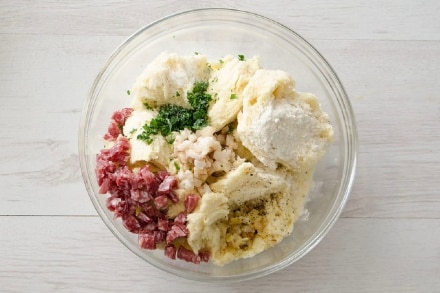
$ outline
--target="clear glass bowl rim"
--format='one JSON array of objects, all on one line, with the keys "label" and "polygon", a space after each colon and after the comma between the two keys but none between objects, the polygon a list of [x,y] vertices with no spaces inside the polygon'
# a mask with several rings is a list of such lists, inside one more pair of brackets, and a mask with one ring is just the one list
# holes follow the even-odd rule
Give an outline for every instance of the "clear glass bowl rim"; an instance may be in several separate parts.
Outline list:
[{"label": "clear glass bowl rim", "polygon": [[[98,214],[108,228],[118,239],[123,244],[131,251],[154,266],[164,271],[187,279],[206,282],[242,281],[264,276],[280,270],[297,261],[309,252],[322,240],[338,219],[343,209],[351,191],[354,181],[357,162],[358,142],[356,122],[351,104],[347,94],[339,78],[329,63],[307,40],[290,28],[274,20],[256,13],[237,9],[223,8],[202,8],[183,11],[168,15],[153,22],[141,28],[130,36],[116,48],[97,75],[91,87],[87,98],[83,106],[80,122],[78,138],[78,143],[80,158],[80,167],[83,180],[89,196]],[[346,158],[344,168],[343,182],[341,182],[339,190],[342,190],[327,217],[314,235],[303,248],[281,262],[264,268],[263,270],[227,277],[219,276],[199,277],[193,274],[156,263],[147,259],[128,246],[123,238],[106,218],[102,216],[102,207],[97,200],[87,170],[87,164],[84,153],[84,149],[88,123],[87,118],[90,111],[93,100],[93,94],[102,77],[114,60],[128,44],[146,30],[175,17],[201,12],[207,12],[241,14],[250,17],[258,18],[262,21],[268,22],[282,30],[286,31],[302,41],[320,60],[327,69],[339,91],[341,97],[337,97],[344,117],[344,125],[351,131],[346,131],[348,144],[347,143]]]}]

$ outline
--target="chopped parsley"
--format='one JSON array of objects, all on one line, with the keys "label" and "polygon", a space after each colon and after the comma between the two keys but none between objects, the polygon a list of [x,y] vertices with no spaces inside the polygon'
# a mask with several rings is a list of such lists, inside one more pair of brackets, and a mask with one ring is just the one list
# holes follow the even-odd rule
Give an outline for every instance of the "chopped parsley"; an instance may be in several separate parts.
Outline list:
[{"label": "chopped parsley", "polygon": [[178,172],[180,169],[180,168],[179,164],[175,161],[173,161],[174,165],[174,166]]},{"label": "chopped parsley", "polygon": [[227,134],[229,134],[233,133],[234,128],[231,122],[229,125],[228,123],[228,127]]},{"label": "chopped parsley", "polygon": [[173,143],[174,139],[172,136],[172,132],[182,130],[186,128],[193,131],[200,129],[208,125],[208,119],[207,114],[209,103],[212,99],[211,95],[206,93],[209,83],[201,81],[195,83],[192,92],[187,92],[187,98],[191,108],[185,108],[181,106],[172,104],[168,104],[160,106],[158,115],[151,120],[149,124],[144,125],[141,133],[136,137],[139,139],[144,141],[148,144],[151,144],[153,140],[152,136],[159,134],[167,138],[168,143]]},{"label": "chopped parsley", "polygon": [[144,105],[146,109],[150,110],[154,109],[146,102],[144,102],[143,105]]},{"label": "chopped parsley", "polygon": [[231,100],[236,99],[237,99],[237,95],[234,93],[233,92],[230,96],[230,98]]},{"label": "chopped parsley", "polygon": [[240,55],[239,53],[238,58],[240,61],[245,61],[245,56],[241,54]]},{"label": "chopped parsley", "polygon": [[131,94],[130,90],[127,90],[127,95],[130,95]]},{"label": "chopped parsley", "polygon": [[179,97],[180,95],[180,94],[177,90],[175,96]]}]

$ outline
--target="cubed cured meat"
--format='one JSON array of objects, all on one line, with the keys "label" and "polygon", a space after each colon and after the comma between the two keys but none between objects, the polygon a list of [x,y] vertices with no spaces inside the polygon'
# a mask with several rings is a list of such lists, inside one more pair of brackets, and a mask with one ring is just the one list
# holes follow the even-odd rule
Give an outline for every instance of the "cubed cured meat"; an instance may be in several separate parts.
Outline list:
[{"label": "cubed cured meat", "polygon": [[177,251],[177,258],[181,259],[185,261],[193,263],[198,264],[201,262],[201,257],[193,252],[194,251],[184,248],[186,247],[180,246]]},{"label": "cubed cured meat", "polygon": [[153,250],[156,249],[156,245],[155,236],[154,234],[146,233],[140,233],[142,234],[138,234],[138,239],[139,245],[141,248]]},{"label": "cubed cured meat", "polygon": [[164,252],[165,256],[169,257],[169,258],[174,260],[175,258],[176,260],[176,253],[177,251],[174,245],[170,244],[168,245],[164,248]]},{"label": "cubed cured meat", "polygon": [[167,216],[167,211],[170,205],[177,203],[179,199],[174,190],[178,187],[178,179],[165,170],[153,172],[148,164],[138,169],[133,170],[129,163],[130,149],[130,141],[120,132],[126,120],[131,114],[131,109],[126,108],[114,113],[105,138],[113,143],[109,149],[104,149],[96,156],[96,173],[100,194],[110,194],[106,200],[107,209],[113,213],[115,218],[121,218],[123,226],[130,232],[138,234],[138,240],[140,248],[152,250],[158,247],[164,247],[164,254],[171,259],[179,258],[195,263],[199,263],[209,258],[209,254],[196,255],[191,251],[173,242],[177,239],[188,237],[188,232],[186,225],[187,213],[195,209],[199,198],[195,195],[187,195],[184,204],[186,211],[178,214],[174,219]]},{"label": "cubed cured meat", "polygon": [[191,213],[197,206],[199,200],[199,196],[192,194],[188,194],[185,198],[185,207],[188,213]]},{"label": "cubed cured meat", "polygon": [[182,237],[186,237],[188,234],[188,230],[184,224],[176,223],[174,223],[174,224],[168,232],[167,235],[166,239],[166,243],[168,244],[172,242],[176,239]]},{"label": "cubed cured meat", "polygon": [[124,108],[120,110],[114,112],[111,118],[119,125],[122,126],[124,125],[127,118],[132,114],[133,110],[132,108]]}]

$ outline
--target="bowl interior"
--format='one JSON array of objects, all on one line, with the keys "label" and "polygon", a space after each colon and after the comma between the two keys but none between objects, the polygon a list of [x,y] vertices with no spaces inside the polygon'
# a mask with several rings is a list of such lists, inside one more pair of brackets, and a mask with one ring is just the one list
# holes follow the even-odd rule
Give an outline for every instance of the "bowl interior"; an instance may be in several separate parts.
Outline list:
[{"label": "bowl interior", "polygon": [[[257,15],[241,11],[222,9],[208,9],[185,12],[168,17],[143,28],[133,35],[115,51],[96,79],[84,108],[80,128],[79,145],[82,174],[91,199],[103,221],[122,243],[139,256],[155,266],[171,273],[191,279],[202,280],[240,280],[265,275],[293,263],[314,247],[323,237],[339,215],[348,195],[353,178],[356,155],[356,135],[354,121],[348,99],[336,75],[321,55],[308,43],[294,32],[275,22]],[[111,115],[115,110],[129,106],[132,98],[127,93],[131,88],[136,78],[151,61],[163,51],[173,52],[184,55],[199,53],[207,55],[209,59],[216,59],[229,54],[234,55],[259,56],[262,66],[267,69],[279,69],[289,72],[296,81],[296,90],[316,93],[324,111],[328,113],[335,132],[334,142],[323,159],[319,164],[314,175],[314,183],[310,191],[309,200],[306,204],[307,213],[295,224],[292,234],[276,246],[252,258],[238,261],[223,267],[207,264],[195,265],[179,261],[173,261],[163,256],[163,251],[151,251],[140,249],[137,243],[137,236],[128,232],[105,207],[105,196],[99,194],[94,171],[96,155],[103,146],[102,136],[106,131]]]}]

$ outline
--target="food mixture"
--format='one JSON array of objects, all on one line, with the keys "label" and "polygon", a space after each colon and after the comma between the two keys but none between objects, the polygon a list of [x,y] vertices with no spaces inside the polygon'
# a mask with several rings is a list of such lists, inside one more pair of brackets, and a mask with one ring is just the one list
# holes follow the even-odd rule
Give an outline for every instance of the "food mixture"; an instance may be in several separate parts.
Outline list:
[{"label": "food mixture", "polygon": [[275,245],[291,233],[295,222],[301,216],[316,164],[323,156],[333,137],[333,129],[314,94],[295,92],[295,82],[289,74],[283,71],[262,69],[257,57],[249,59],[242,55],[225,57],[218,60],[208,60],[206,56],[197,54],[191,56],[163,53],[152,62],[137,79],[132,89],[126,92],[132,100],[131,107],[115,111],[105,136],[106,146],[97,156],[96,174],[101,194],[108,194],[107,206],[129,231],[137,234],[140,247],[147,249],[162,249],[167,257],[197,263],[210,261],[217,265],[224,265],[239,259],[251,257]]}]

